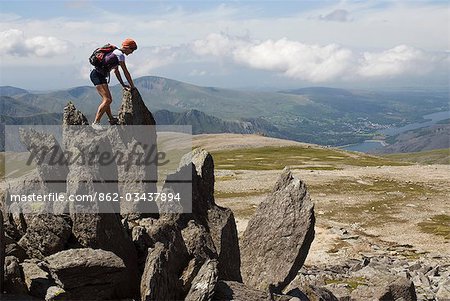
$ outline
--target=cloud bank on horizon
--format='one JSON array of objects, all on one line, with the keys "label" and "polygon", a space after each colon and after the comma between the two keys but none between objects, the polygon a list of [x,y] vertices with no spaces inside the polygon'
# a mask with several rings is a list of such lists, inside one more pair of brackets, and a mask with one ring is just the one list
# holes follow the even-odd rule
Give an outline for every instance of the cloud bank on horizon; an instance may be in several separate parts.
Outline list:
[{"label": "cloud bank on horizon", "polygon": [[[333,2],[285,2],[285,9],[280,2],[238,2],[231,4],[220,4],[213,1],[205,2],[205,7],[183,2],[179,3],[146,1],[129,4],[117,3],[115,9],[103,2],[77,1],[54,3],[56,15],[37,9],[24,12],[19,9],[22,2],[8,2],[0,18],[1,67],[9,77],[0,76],[1,85],[16,85],[26,87],[33,83],[38,87],[55,89],[50,83],[64,87],[83,83],[88,86],[89,67],[87,58],[95,47],[108,42],[119,43],[124,37],[134,37],[138,42],[140,49],[128,59],[129,68],[134,76],[161,75],[202,85],[253,86],[284,82],[293,86],[312,84],[347,85],[360,83],[373,84],[396,81],[402,85],[413,79],[433,84],[446,83],[450,63],[448,16],[448,4],[441,2],[389,2],[367,1],[363,3],[347,1]],[[38,70],[46,82],[36,84],[32,73],[22,70]]]}]

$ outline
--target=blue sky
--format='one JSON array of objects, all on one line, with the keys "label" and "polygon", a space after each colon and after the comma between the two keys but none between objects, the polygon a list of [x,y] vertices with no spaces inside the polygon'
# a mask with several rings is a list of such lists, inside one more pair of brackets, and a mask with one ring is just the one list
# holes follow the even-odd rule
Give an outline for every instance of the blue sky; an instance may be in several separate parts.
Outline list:
[{"label": "blue sky", "polygon": [[441,86],[448,85],[449,55],[449,1],[188,1],[82,1],[0,1],[0,41],[2,45],[0,85],[11,85],[34,90],[58,89],[91,84],[88,78],[90,68],[87,59],[94,48],[108,42],[119,44],[125,37],[133,37],[138,43],[140,49],[127,58],[127,64],[133,77],[153,75],[166,77],[199,85],[235,88],[296,88],[308,86],[360,87]]}]

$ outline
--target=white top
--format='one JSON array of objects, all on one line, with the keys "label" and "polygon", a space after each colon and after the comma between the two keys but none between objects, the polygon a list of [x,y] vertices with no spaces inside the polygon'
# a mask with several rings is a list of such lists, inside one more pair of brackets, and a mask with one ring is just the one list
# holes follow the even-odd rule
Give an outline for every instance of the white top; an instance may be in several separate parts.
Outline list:
[{"label": "white top", "polygon": [[118,49],[114,50],[113,52],[117,57],[120,63],[121,62],[125,62],[125,54],[121,51]]}]

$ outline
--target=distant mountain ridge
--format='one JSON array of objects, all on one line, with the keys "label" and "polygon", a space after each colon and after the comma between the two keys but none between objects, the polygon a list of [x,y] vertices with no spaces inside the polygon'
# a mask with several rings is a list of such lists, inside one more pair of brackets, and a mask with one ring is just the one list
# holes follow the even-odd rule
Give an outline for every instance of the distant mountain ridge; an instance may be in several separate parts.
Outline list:
[{"label": "distant mountain ridge", "polygon": [[29,93],[27,90],[10,86],[0,86],[0,96],[16,96],[21,94],[25,94]]},{"label": "distant mountain ridge", "polygon": [[[336,146],[362,142],[376,135],[378,129],[423,121],[423,115],[440,111],[448,110],[448,91],[379,92],[339,89],[323,87],[314,87],[275,92],[242,91],[212,87],[202,87],[152,75],[133,79],[150,111],[155,112],[162,110],[183,114],[171,116],[173,122],[195,123],[202,132],[233,131],[246,131],[250,128],[269,136],[316,144]],[[69,100],[88,116],[92,116],[96,112],[100,99],[95,88],[91,86],[82,86],[65,90],[37,93],[30,93],[22,89],[11,87],[0,87],[0,95],[14,98],[20,104],[26,104],[38,108],[40,112],[60,113]],[[123,89],[119,84],[111,87],[113,97],[112,110],[117,112]],[[170,118],[161,113],[161,119]],[[182,117],[184,113],[190,111],[190,115]],[[210,117],[203,116],[196,112],[201,112]]]},{"label": "distant mountain ridge", "polygon": [[202,112],[194,109],[183,112],[173,112],[166,110],[160,110],[155,112],[154,115],[157,124],[178,125],[192,125],[193,134],[212,133],[234,133],[243,134],[258,133],[270,136],[275,134],[282,135],[277,128],[263,120],[253,119],[248,119],[240,121],[228,121],[206,114]]},{"label": "distant mountain ridge", "polygon": [[450,153],[450,118],[441,123],[426,127],[408,131],[392,137],[388,140],[391,144],[381,149],[381,153],[387,154],[394,153],[406,153],[419,152],[440,149],[449,149]]},{"label": "distant mountain ridge", "polygon": [[[240,121],[227,121],[217,117],[209,115],[197,110],[194,109],[182,112],[173,112],[166,110],[159,110],[152,113],[158,125],[192,125],[193,134],[210,133],[236,133],[243,134],[258,133],[268,135],[280,134],[277,128],[263,120],[255,119],[248,119]],[[51,113],[45,112],[34,106],[27,104],[20,100],[5,96],[1,96],[1,108],[0,123],[11,125],[56,125],[61,124],[62,117],[62,113]]]}]

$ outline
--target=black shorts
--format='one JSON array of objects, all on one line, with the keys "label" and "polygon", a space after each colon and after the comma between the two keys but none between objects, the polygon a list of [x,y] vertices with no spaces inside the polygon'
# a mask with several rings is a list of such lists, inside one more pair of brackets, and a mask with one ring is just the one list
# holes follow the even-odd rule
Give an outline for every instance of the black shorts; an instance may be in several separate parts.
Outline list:
[{"label": "black shorts", "polygon": [[90,78],[92,82],[95,86],[103,84],[107,84],[107,76],[101,73],[95,69],[93,70],[92,70],[90,74]]}]

